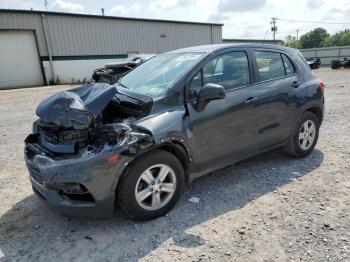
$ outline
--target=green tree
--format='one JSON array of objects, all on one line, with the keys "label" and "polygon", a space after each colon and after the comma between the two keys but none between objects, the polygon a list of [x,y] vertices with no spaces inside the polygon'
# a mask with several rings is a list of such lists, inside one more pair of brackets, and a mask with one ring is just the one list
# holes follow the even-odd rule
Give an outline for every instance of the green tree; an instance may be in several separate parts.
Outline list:
[{"label": "green tree", "polygon": [[348,29],[346,29],[346,30],[338,32],[331,37],[333,42],[333,46],[341,46],[350,45],[350,30]]},{"label": "green tree", "polygon": [[342,32],[339,32],[337,33],[332,36],[333,42],[333,46],[341,46],[341,38]]},{"label": "green tree", "polygon": [[335,44],[334,39],[330,36],[326,38],[325,39],[323,42],[322,47],[326,47],[335,46]]},{"label": "green tree", "polygon": [[327,38],[330,37],[330,36],[326,30],[322,28],[317,28],[305,34],[300,37],[300,47],[303,48],[315,48],[324,46],[324,43]]},{"label": "green tree", "polygon": [[350,30],[348,29],[345,30],[341,32],[339,33],[341,33],[340,42],[342,46],[349,45],[350,45]]},{"label": "green tree", "polygon": [[350,45],[350,29],[345,29],[344,31],[340,31],[331,36],[327,32],[324,28],[317,28],[301,36],[299,41],[293,35],[288,35],[282,45],[295,48],[311,48],[324,47],[339,46],[343,46]]},{"label": "green tree", "polygon": [[282,44],[283,45],[289,47],[295,48],[299,48],[299,41],[296,39],[297,38],[290,35],[288,35],[285,40]]}]

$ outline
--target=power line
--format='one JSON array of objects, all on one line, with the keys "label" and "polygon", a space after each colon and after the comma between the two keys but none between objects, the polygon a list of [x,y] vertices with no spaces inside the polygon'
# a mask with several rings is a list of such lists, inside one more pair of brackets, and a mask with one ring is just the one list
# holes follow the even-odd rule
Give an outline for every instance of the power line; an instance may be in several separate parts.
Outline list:
[{"label": "power line", "polygon": [[47,12],[48,10],[48,0],[44,0],[44,6],[46,10]]},{"label": "power line", "polygon": [[313,29],[313,30],[317,28],[316,26],[292,26],[294,27],[290,27],[292,28],[288,30],[284,30],[280,32],[287,33],[294,33],[297,27],[299,30],[300,31],[312,31],[309,29]]},{"label": "power line", "polygon": [[344,25],[350,25],[350,22],[336,22],[320,21],[312,21],[296,20],[290,19],[276,18],[276,20],[284,21],[289,22],[307,23],[322,24],[327,24]]},{"label": "power line", "polygon": [[264,41],[266,39],[267,35],[269,32],[269,30],[267,30],[264,37]]}]

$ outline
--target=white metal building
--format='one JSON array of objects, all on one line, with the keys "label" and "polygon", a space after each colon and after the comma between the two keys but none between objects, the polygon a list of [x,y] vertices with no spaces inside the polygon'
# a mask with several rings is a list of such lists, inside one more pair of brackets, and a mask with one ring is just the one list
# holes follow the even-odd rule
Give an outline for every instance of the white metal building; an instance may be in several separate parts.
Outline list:
[{"label": "white metal building", "polygon": [[58,80],[62,83],[80,81],[90,78],[93,70],[117,59],[122,59],[131,54],[140,53],[160,53],[171,50],[190,46],[220,43],[222,42],[222,24],[202,23],[160,20],[115,17],[39,11],[9,10],[0,9],[0,88],[16,86],[33,86],[45,84]]}]

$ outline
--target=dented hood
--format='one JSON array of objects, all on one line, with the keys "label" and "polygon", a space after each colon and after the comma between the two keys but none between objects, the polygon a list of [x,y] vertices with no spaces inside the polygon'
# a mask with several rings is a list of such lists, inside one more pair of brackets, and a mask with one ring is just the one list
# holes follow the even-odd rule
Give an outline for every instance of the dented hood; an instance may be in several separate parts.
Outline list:
[{"label": "dented hood", "polygon": [[122,62],[117,62],[106,64],[105,68],[110,69],[115,69],[125,67],[134,67],[138,64],[140,63],[133,61],[124,61]]},{"label": "dented hood", "polygon": [[101,83],[92,83],[73,89],[60,92],[42,101],[37,108],[36,114],[41,118],[60,126],[67,128],[82,129],[90,127],[93,120],[100,114],[115,95],[117,91],[117,87]]}]

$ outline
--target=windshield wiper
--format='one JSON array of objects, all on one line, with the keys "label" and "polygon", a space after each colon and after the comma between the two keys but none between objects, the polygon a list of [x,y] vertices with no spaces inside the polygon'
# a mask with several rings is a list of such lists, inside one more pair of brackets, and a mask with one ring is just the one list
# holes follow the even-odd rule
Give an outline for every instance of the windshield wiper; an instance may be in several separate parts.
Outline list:
[{"label": "windshield wiper", "polygon": [[124,88],[128,89],[130,88],[126,86],[120,82],[120,79],[119,81],[118,79],[117,84],[123,87]]}]

